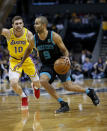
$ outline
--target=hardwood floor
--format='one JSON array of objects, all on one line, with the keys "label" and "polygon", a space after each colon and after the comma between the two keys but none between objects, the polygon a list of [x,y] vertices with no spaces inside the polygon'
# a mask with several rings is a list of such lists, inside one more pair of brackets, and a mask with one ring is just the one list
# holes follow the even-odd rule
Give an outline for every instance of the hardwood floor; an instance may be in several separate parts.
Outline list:
[{"label": "hardwood floor", "polygon": [[93,87],[97,89],[99,89],[97,93],[100,99],[100,103],[97,107],[93,105],[89,97],[85,94],[72,94],[66,95],[69,93],[63,95],[61,94],[62,98],[69,103],[70,109],[70,111],[66,113],[56,114],[55,115],[54,111],[59,108],[59,106],[58,102],[48,95],[41,92],[41,96],[39,100],[36,100],[33,96],[29,96],[29,109],[27,109],[21,110],[21,100],[19,96],[15,96],[9,95],[4,94],[0,96],[0,131],[107,131],[107,91],[106,93],[107,85],[107,81],[106,79],[99,81],[87,80],[81,85],[84,85],[84,88],[89,87]]}]

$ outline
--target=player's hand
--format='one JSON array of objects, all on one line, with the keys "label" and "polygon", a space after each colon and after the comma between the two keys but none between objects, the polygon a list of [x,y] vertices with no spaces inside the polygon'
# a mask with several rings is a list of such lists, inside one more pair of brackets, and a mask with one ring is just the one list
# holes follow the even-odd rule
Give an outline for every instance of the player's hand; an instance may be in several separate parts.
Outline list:
[{"label": "player's hand", "polygon": [[64,59],[71,65],[71,63],[69,57],[65,56],[60,57]]},{"label": "player's hand", "polygon": [[13,70],[16,71],[16,69],[18,69],[23,65],[20,63],[16,65]]}]

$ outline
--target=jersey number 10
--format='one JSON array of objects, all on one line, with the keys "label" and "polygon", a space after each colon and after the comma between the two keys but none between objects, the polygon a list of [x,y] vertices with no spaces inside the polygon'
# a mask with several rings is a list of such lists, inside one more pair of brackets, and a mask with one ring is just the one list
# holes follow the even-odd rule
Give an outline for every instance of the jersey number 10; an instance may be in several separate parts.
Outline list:
[{"label": "jersey number 10", "polygon": [[15,49],[15,53],[18,53],[19,51],[19,53],[23,51],[23,47],[14,47]]}]

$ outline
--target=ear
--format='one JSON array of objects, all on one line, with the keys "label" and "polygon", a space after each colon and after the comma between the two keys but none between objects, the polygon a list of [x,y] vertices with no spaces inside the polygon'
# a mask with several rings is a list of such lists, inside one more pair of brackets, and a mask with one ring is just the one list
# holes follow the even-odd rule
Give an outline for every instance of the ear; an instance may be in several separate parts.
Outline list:
[{"label": "ear", "polygon": [[23,21],[23,25],[24,27],[24,23]]}]

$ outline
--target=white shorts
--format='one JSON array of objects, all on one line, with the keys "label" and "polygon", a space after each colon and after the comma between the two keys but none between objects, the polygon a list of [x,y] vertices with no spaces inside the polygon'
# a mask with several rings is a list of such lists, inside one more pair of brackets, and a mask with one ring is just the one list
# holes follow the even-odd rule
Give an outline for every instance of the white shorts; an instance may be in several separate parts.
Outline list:
[{"label": "white shorts", "polygon": [[17,80],[18,81],[20,77],[20,73],[13,71],[10,69],[9,70],[9,80]]},{"label": "white shorts", "polygon": [[[21,74],[15,71],[12,71],[10,68],[9,71],[9,80],[17,80],[18,81],[20,77]],[[36,72],[35,76],[31,76],[30,78],[32,82],[38,81],[39,79],[39,77],[37,73]]]}]

